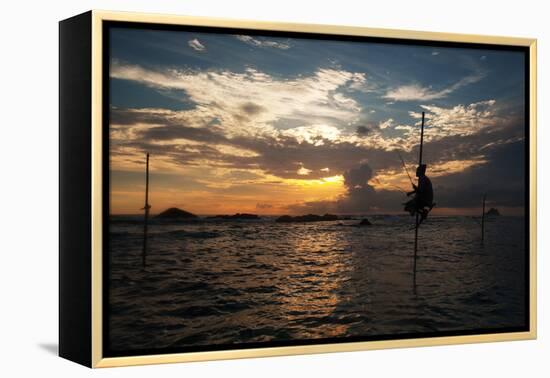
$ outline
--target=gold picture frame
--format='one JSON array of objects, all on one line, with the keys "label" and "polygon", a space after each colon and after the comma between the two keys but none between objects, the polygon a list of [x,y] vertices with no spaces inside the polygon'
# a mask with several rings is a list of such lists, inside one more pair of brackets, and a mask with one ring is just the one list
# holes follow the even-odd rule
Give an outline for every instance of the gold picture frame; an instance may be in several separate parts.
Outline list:
[{"label": "gold picture frame", "polygon": [[[535,339],[537,334],[536,280],[536,224],[537,220],[536,193],[536,127],[537,117],[536,95],[536,55],[537,43],[536,39],[413,31],[344,26],[265,22],[198,17],[101,11],[94,10],[78,17],[85,19],[84,26],[80,24],[64,29],[62,20],[62,34],[72,33],[76,30],[86,30],[90,38],[90,88],[84,88],[91,90],[89,107],[91,164],[90,169],[90,208],[89,253],[77,268],[68,260],[66,269],[88,269],[91,293],[84,294],[84,300],[89,302],[90,314],[81,327],[65,329],[67,322],[78,315],[64,297],[68,295],[68,285],[72,285],[71,275],[60,268],[60,335],[60,354],[64,357],[94,368],[151,364],[260,357],[412,347]],[[103,23],[112,21],[133,23],[177,25],[274,31],[396,39],[406,40],[470,43],[526,47],[529,51],[529,154],[530,158],[529,171],[530,188],[529,215],[529,330],[524,332],[466,335],[422,338],[274,347],[182,353],[113,357],[104,357],[102,349],[103,341],[103,273],[103,210],[102,203],[105,189],[102,183],[104,150],[102,146],[103,96],[105,90],[102,86],[104,54],[103,47]],[[89,340],[89,356],[87,348],[84,357],[73,351],[77,344],[76,339]],[[61,34],[61,48],[76,48],[78,42],[66,41]],[[61,100],[60,110],[62,114],[74,99]],[[66,262],[68,252],[61,251],[60,264]],[[78,23],[78,18],[73,18],[70,22]],[[81,286],[72,284],[77,291]]]}]

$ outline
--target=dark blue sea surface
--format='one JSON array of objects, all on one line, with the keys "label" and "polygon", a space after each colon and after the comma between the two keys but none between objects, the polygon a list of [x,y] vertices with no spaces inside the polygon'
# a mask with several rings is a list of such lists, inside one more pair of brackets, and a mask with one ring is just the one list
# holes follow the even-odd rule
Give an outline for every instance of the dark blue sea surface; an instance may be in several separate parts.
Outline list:
[{"label": "dark blue sea surface", "polygon": [[214,219],[185,222],[161,222],[153,219],[149,227],[149,244],[146,270],[142,270],[141,261],[143,231],[142,216],[111,216],[109,237],[109,346],[114,351],[234,344],[357,336],[373,336],[505,328],[524,326],[526,317],[525,234],[523,217],[494,217],[487,220],[485,242],[481,245],[479,217],[430,217],[420,230],[416,281],[413,285],[414,220],[406,216],[368,216],[374,226],[355,227],[361,218],[342,221],[281,224],[269,216],[256,221]]}]

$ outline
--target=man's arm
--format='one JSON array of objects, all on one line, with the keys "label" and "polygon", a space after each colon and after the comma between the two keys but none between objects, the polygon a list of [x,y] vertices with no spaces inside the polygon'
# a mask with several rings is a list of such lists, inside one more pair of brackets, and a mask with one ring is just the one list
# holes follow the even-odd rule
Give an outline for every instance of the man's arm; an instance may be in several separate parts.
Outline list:
[{"label": "man's arm", "polygon": [[412,184],[413,188],[413,191],[407,193],[407,196],[409,196],[416,193],[418,189],[418,187],[414,184]]}]

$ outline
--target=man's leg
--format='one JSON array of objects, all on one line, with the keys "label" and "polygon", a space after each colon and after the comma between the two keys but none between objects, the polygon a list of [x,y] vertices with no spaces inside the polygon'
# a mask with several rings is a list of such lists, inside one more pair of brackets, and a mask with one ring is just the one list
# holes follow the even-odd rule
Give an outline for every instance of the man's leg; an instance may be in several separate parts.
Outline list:
[{"label": "man's leg", "polygon": [[420,215],[420,219],[418,224],[420,227],[420,225],[427,217],[429,210],[422,208],[423,209],[419,209],[418,212]]}]

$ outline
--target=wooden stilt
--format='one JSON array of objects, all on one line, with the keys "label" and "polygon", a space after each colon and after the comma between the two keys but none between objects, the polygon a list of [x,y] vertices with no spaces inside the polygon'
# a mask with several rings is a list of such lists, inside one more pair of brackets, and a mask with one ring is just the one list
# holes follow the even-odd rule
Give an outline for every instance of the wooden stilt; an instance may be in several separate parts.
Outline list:
[{"label": "wooden stilt", "polygon": [[143,238],[142,261],[142,267],[145,268],[146,264],[147,249],[148,225],[149,212],[150,206],[148,202],[149,190],[149,152],[146,155],[146,176],[145,199],[145,204],[143,209],[144,211],[144,233]]},{"label": "wooden stilt", "polygon": [[483,199],[482,210],[481,229],[481,241],[482,245],[484,243],[485,225],[485,208],[486,198],[486,194],[484,194]]},{"label": "wooden stilt", "polygon": [[420,144],[419,159],[419,166],[422,165],[423,159],[423,142],[424,130],[425,116],[425,112],[422,112],[421,132]]},{"label": "wooden stilt", "polygon": [[418,239],[419,220],[419,216],[417,212],[416,216],[415,231],[414,251],[413,273],[413,277],[414,283],[416,286],[416,271],[417,259]]},{"label": "wooden stilt", "polygon": [[[416,287],[416,275],[417,259],[418,241],[419,217],[418,211],[416,214],[415,227],[415,231],[414,252],[413,275],[414,284]],[[422,166],[423,156],[423,140],[424,130],[425,116],[425,112],[422,112],[421,135],[420,141],[419,160],[418,166]]]}]

